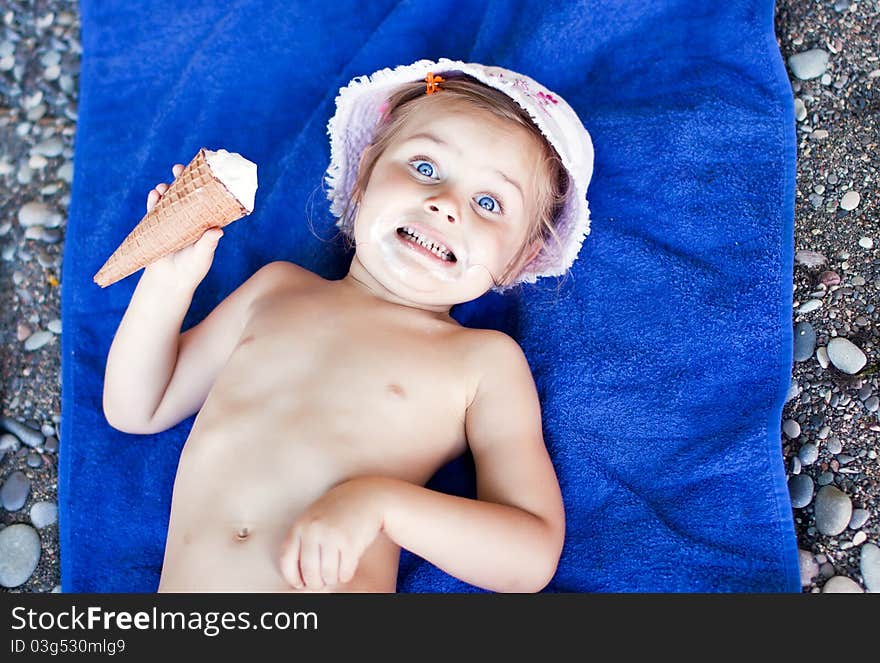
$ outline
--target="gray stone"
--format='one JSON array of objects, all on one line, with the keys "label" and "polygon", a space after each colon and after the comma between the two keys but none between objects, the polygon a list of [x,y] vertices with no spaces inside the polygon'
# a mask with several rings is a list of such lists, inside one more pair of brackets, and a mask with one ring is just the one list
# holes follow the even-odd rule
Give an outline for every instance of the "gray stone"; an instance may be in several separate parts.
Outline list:
[{"label": "gray stone", "polygon": [[34,448],[39,446],[43,443],[44,439],[42,435],[39,431],[18,422],[5,416],[0,422],[3,428],[17,437],[22,442],[26,445]]},{"label": "gray stone", "polygon": [[818,309],[822,307],[822,301],[819,299],[809,299],[798,307],[797,312],[801,314],[808,313]]},{"label": "gray stone", "polygon": [[817,477],[816,482],[819,486],[829,485],[833,482],[834,478],[834,474],[829,471],[825,471]]},{"label": "gray stone", "polygon": [[880,399],[875,394],[864,401],[864,405],[866,409],[870,412],[876,412],[880,407]]},{"label": "gray stone", "polygon": [[785,399],[786,403],[797,396],[800,390],[797,382],[795,378],[792,378],[790,384],[787,394]]},{"label": "gray stone", "polygon": [[801,80],[808,80],[820,77],[825,73],[829,59],[829,55],[825,50],[817,48],[793,55],[788,58],[788,65],[795,77]]},{"label": "gray stone", "polygon": [[819,267],[825,264],[827,259],[821,254],[814,251],[802,250],[795,253],[795,262],[803,265],[811,269]]},{"label": "gray stone", "polygon": [[853,510],[851,518],[848,527],[851,529],[856,530],[864,526],[870,516],[870,512],[865,509],[858,508]]},{"label": "gray stone", "polygon": [[826,582],[822,589],[822,593],[864,593],[861,587],[853,580],[844,576],[834,576]]},{"label": "gray stone", "polygon": [[847,374],[853,374],[857,373],[865,366],[867,359],[865,355],[857,346],[847,339],[840,337],[835,337],[828,342],[827,349],[829,359],[835,367]]},{"label": "gray stone", "polygon": [[812,501],[814,487],[812,478],[808,475],[804,474],[799,474],[790,477],[788,481],[788,487],[793,508],[802,508],[808,505]]},{"label": "gray stone", "polygon": [[795,119],[799,122],[804,120],[807,116],[807,111],[804,102],[799,98],[795,98],[794,103],[795,115]]},{"label": "gray stone", "polygon": [[9,451],[16,452],[20,447],[20,443],[17,437],[8,433],[4,433],[0,438],[0,451]]},{"label": "gray stone", "polygon": [[30,482],[24,473],[20,471],[15,471],[6,479],[0,491],[0,502],[7,511],[16,511],[22,508],[26,501],[30,490]]},{"label": "gray stone", "polygon": [[44,502],[36,502],[31,508],[30,513],[30,520],[37,529],[41,529],[57,522],[57,505],[53,502]]},{"label": "gray stone", "polygon": [[27,351],[32,351],[42,347],[54,339],[55,335],[51,332],[46,330],[40,330],[28,337],[24,344],[24,349]]},{"label": "gray stone", "polygon": [[866,249],[872,249],[874,245],[874,240],[870,237],[863,237],[858,240],[859,246]]},{"label": "gray stone", "polygon": [[803,550],[799,550],[799,559],[801,586],[806,587],[810,585],[813,579],[819,576],[819,566],[814,557],[809,551]]},{"label": "gray stone", "polygon": [[39,560],[41,551],[39,535],[33,528],[25,524],[18,523],[11,525],[0,531],[0,583],[3,587],[12,588],[22,585],[29,579],[36,567]]},{"label": "gray stone", "polygon": [[812,465],[818,458],[819,453],[817,444],[811,443],[807,443],[802,446],[798,452],[798,456],[804,466]]},{"label": "gray stone", "polygon": [[816,343],[816,333],[812,326],[807,322],[799,322],[794,329],[794,340],[793,359],[798,362],[807,360],[811,357],[815,349]]},{"label": "gray stone", "polygon": [[798,437],[801,432],[801,428],[797,421],[790,419],[786,419],[782,425],[782,429],[784,433],[789,439],[793,439]]},{"label": "gray stone", "polygon": [[861,547],[860,564],[860,570],[867,590],[871,593],[880,593],[880,548],[876,545],[872,543],[866,543]]},{"label": "gray stone", "polygon": [[25,228],[33,226],[56,227],[60,224],[61,217],[58,213],[54,212],[44,203],[36,201],[25,203],[19,210],[18,216],[19,224]]},{"label": "gray stone", "polygon": [[860,202],[860,195],[857,191],[850,190],[844,194],[839,204],[842,209],[849,211],[856,209]]},{"label": "gray stone", "polygon": [[59,137],[55,136],[41,142],[32,148],[31,153],[41,155],[45,157],[57,157],[62,153],[64,146],[63,142]]},{"label": "gray stone", "polygon": [[834,486],[829,485],[821,487],[816,496],[814,508],[817,530],[822,534],[828,536],[836,536],[845,530],[852,516],[852,505],[849,496]]}]

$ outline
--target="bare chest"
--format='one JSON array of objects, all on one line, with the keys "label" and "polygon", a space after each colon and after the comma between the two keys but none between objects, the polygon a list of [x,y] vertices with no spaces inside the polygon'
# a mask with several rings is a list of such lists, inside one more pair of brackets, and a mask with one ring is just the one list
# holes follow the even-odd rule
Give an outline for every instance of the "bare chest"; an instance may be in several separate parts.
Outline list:
[{"label": "bare chest", "polygon": [[469,379],[460,348],[460,332],[447,323],[427,323],[405,315],[346,306],[322,296],[268,300],[255,307],[238,344],[211,391],[192,433],[212,430],[219,443],[237,445],[236,440],[259,440],[262,464],[292,472],[306,465],[312,468],[312,477],[341,478],[374,472],[424,483],[439,466],[465,451],[465,413],[470,396]]}]

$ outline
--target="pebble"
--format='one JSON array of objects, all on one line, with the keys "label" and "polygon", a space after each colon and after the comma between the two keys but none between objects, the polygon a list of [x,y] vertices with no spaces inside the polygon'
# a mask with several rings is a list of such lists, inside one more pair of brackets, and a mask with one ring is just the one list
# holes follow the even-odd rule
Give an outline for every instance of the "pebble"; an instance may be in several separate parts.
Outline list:
[{"label": "pebble", "polygon": [[794,329],[794,340],[793,359],[797,362],[804,361],[810,358],[815,350],[816,342],[816,333],[812,326],[807,322],[799,322]]},{"label": "pebble", "polygon": [[841,278],[836,272],[828,270],[822,273],[819,278],[819,282],[827,287],[830,287],[838,285],[841,283]]},{"label": "pebble", "polygon": [[829,359],[834,366],[843,372],[851,375],[857,373],[864,367],[867,362],[866,356],[857,346],[847,339],[839,336],[832,339],[828,342],[827,349]]},{"label": "pebble", "polygon": [[806,250],[796,251],[795,258],[795,262],[803,265],[811,269],[819,267],[826,263],[826,258],[821,254],[817,252]]},{"label": "pebble", "polygon": [[816,357],[818,362],[823,369],[827,368],[830,364],[827,352],[827,348],[824,346],[820,346],[816,351]]},{"label": "pebble", "polygon": [[[830,453],[835,455],[840,453],[842,450],[842,445],[840,441],[836,437],[831,439],[827,441],[826,447]],[[820,432],[820,438],[821,436],[821,430]]]},{"label": "pebble", "polygon": [[794,439],[798,437],[801,433],[801,429],[800,424],[796,421],[792,419],[786,419],[782,425],[782,429],[786,436],[790,439]]},{"label": "pebble", "polygon": [[802,508],[808,505],[812,501],[814,484],[812,478],[806,474],[799,474],[790,477],[788,481],[788,487],[793,508]]},{"label": "pebble", "polygon": [[829,59],[829,54],[825,50],[816,48],[800,53],[794,54],[788,58],[789,67],[794,75],[801,80],[808,80],[817,78],[821,76],[825,73]]},{"label": "pebble", "polygon": [[27,581],[33,573],[39,560],[41,551],[39,534],[32,527],[26,524],[18,523],[7,527],[0,532],[0,585],[9,588],[18,587]]},{"label": "pebble", "polygon": [[53,502],[44,501],[35,503],[31,508],[30,513],[30,518],[32,523],[37,529],[41,529],[57,522],[57,505]]},{"label": "pebble", "polygon": [[43,437],[40,432],[9,418],[5,417],[0,420],[0,424],[5,430],[14,435],[23,443],[33,448],[38,447],[43,443]]},{"label": "pebble", "polygon": [[836,536],[845,530],[852,516],[852,505],[849,496],[834,486],[826,485],[819,489],[815,499],[814,509],[817,530],[822,534],[828,536]]},{"label": "pebble", "polygon": [[786,403],[797,396],[799,394],[800,390],[799,386],[796,379],[792,377],[790,384],[789,389],[786,395],[785,401]]},{"label": "pebble", "polygon": [[4,433],[0,438],[0,451],[9,451],[16,452],[20,447],[20,442],[17,437],[8,433]]},{"label": "pebble", "polygon": [[874,245],[873,239],[869,237],[863,237],[858,240],[859,246],[866,249],[872,249]]},{"label": "pebble", "polygon": [[860,569],[863,580],[868,592],[873,593],[880,593],[880,548],[876,545],[872,543],[867,543],[861,547],[860,562]]},{"label": "pebble", "polygon": [[32,334],[24,343],[24,349],[27,351],[32,351],[40,348],[47,344],[50,341],[56,337],[51,331],[42,330]]},{"label": "pebble", "polygon": [[822,300],[818,299],[810,299],[799,306],[797,312],[800,314],[808,313],[821,308],[822,304]]},{"label": "pebble", "polygon": [[22,471],[15,471],[6,479],[0,491],[0,502],[7,511],[17,511],[25,504],[30,490],[30,481]]},{"label": "pebble", "polygon": [[801,447],[798,453],[798,457],[803,465],[806,466],[812,465],[818,458],[819,453],[818,446],[813,443],[807,443]]},{"label": "pebble", "polygon": [[809,551],[803,550],[799,550],[799,561],[801,584],[802,588],[810,585],[813,579],[819,576],[819,566],[814,557]]},{"label": "pebble", "polygon": [[26,228],[34,226],[55,227],[59,225],[61,216],[55,213],[44,203],[36,201],[32,201],[27,203],[20,208],[18,215],[18,221],[21,226]]},{"label": "pebble", "polygon": [[826,471],[821,474],[817,477],[816,482],[818,485],[823,486],[829,485],[833,482],[834,478],[834,474],[830,471]]},{"label": "pebble", "polygon": [[876,412],[880,407],[880,397],[875,395],[870,397],[864,401],[864,407],[870,412]]},{"label": "pebble", "polygon": [[27,465],[32,468],[39,468],[42,464],[42,460],[41,456],[37,453],[32,451],[28,454],[27,461]]},{"label": "pebble", "polygon": [[858,192],[850,190],[845,193],[841,199],[839,204],[842,209],[849,211],[856,209],[860,202],[860,195]]},{"label": "pebble", "polygon": [[858,531],[854,536],[852,540],[852,546],[858,546],[864,543],[867,539],[867,534],[863,531]]},{"label": "pebble", "polygon": [[853,580],[845,576],[835,576],[828,579],[822,589],[822,593],[864,593],[861,587]]}]

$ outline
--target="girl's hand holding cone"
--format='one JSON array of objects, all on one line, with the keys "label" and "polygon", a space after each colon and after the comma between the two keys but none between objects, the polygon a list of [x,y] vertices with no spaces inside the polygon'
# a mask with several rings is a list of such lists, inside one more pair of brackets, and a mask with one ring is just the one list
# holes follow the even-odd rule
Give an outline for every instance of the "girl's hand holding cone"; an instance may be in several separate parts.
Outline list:
[{"label": "girl's hand holding cone", "polygon": [[[204,278],[212,265],[214,253],[223,232],[221,228],[209,228],[194,244],[162,257],[145,267],[145,273],[149,272],[152,279],[167,283],[169,287],[177,288],[184,287],[195,288]],[[149,192],[146,205],[147,213],[153,208],[169,188],[169,184],[161,183]],[[175,164],[172,169],[174,177],[178,177],[185,167],[181,164]]]},{"label": "girl's hand holding cone", "polygon": [[176,178],[171,185],[160,184],[148,194],[147,212],[94,276],[93,280],[102,288],[154,263],[161,263],[149,272],[163,275],[162,283],[183,287],[199,283],[210,268],[217,242],[223,233],[220,229],[253,211],[257,182],[257,165],[238,154],[222,149],[215,151],[202,147],[186,167],[177,163],[172,170]]}]

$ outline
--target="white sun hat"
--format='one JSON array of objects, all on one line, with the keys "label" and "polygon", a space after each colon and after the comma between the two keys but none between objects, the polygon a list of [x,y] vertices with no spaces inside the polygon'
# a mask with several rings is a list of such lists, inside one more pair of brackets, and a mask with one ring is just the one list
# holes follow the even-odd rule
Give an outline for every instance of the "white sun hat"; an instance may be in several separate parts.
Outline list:
[{"label": "white sun hat", "polygon": [[386,101],[398,87],[404,84],[427,79],[428,75],[444,77],[449,74],[462,73],[504,93],[524,109],[559,155],[569,177],[568,191],[554,225],[560,241],[548,240],[544,248],[522,269],[517,282],[535,282],[538,277],[563,275],[577,257],[585,236],[589,233],[589,209],[586,193],[592,176],[594,155],[591,137],[574,111],[562,98],[528,76],[504,68],[441,58],[437,61],[421,60],[410,65],[382,69],[369,76],[358,76],[340,90],[336,100],[336,111],[328,124],[331,152],[331,160],[325,178],[331,213],[338,218],[337,225],[350,237],[353,233],[350,219],[341,218],[355,186],[361,153],[371,144],[384,112]]}]

